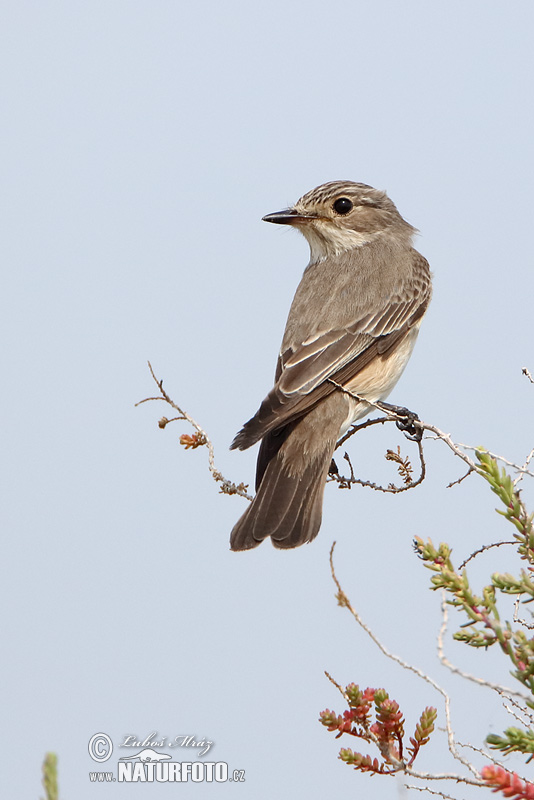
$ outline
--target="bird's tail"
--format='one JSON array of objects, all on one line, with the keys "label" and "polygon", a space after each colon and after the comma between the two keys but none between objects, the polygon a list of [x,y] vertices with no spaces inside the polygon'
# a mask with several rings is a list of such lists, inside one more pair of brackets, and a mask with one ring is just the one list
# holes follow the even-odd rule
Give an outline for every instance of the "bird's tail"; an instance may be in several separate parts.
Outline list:
[{"label": "bird's tail", "polygon": [[[246,550],[256,547],[268,536],[276,548],[293,548],[315,539],[321,524],[324,489],[329,468],[341,425],[347,415],[348,405],[343,395],[336,394],[322,403],[290,429],[287,435],[281,435],[281,445],[264,441],[258,462],[258,468],[261,478],[254,500],[232,530],[230,542],[232,550]],[[268,461],[264,464],[266,450],[270,450]]]}]

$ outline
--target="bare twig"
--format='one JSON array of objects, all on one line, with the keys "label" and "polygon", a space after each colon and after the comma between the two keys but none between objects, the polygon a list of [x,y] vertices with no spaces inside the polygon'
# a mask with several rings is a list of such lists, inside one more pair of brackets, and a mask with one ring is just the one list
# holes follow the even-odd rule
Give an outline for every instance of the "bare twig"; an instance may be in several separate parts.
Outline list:
[{"label": "bare twig", "polygon": [[505,545],[517,545],[517,541],[505,541],[499,542],[492,543],[488,545],[484,545],[475,551],[471,554],[459,565],[458,570],[459,571],[463,570],[469,562],[485,551],[490,549],[499,547]]},{"label": "bare twig", "polygon": [[251,502],[252,498],[246,491],[246,485],[242,483],[236,484],[225,478],[220,471],[216,469],[213,444],[207,434],[195,420],[172,400],[163,387],[163,381],[156,378],[150,362],[148,362],[150,372],[162,396],[145,398],[134,405],[138,406],[146,402],[157,400],[165,402],[178,412],[179,416],[169,420],[165,417],[160,421],[159,426],[163,428],[170,422],[178,420],[186,420],[196,431],[201,440],[197,440],[197,444],[205,444],[208,449],[208,457],[209,469],[215,481],[221,484],[220,492],[227,494],[235,494],[245,498]]},{"label": "bare twig", "polygon": [[352,425],[349,430],[336,444],[336,450],[340,447],[353,435],[357,432],[374,425],[381,424],[391,421],[395,421],[395,417],[388,415],[382,417],[369,419],[362,423]]},{"label": "bare twig", "polygon": [[521,482],[525,474],[531,474],[527,469],[531,461],[534,456],[534,447],[528,455],[524,463],[521,468],[520,474],[516,477],[513,483],[516,485]]},{"label": "bare twig", "polygon": [[[462,783],[475,786],[485,787],[488,785],[478,778],[479,777],[471,778],[453,773],[425,773],[419,772],[410,767],[405,767],[404,772],[410,776],[422,780],[452,780],[458,783]],[[478,777],[478,773],[474,767],[470,768]],[[464,762],[464,758],[458,757],[463,762]]]},{"label": "bare twig", "polygon": [[[435,426],[431,425],[427,423],[421,422],[424,430],[429,431],[435,435],[433,436],[424,438],[434,438],[443,441],[456,456],[462,460],[469,466],[471,471],[476,471],[478,465],[461,449],[461,445],[455,443],[452,439],[450,435],[445,433]],[[478,448],[473,448],[471,449],[475,450]]]},{"label": "bare twig", "polygon": [[[432,434],[424,439],[438,439],[444,442],[450,450],[468,466],[468,472],[460,478],[450,483],[449,487],[461,482],[473,472],[477,471],[478,466],[465,451],[470,450],[477,451],[476,447],[454,442],[449,434],[445,433],[435,426],[420,420],[409,412],[398,413],[395,406],[388,406],[386,416],[370,419],[351,427],[336,445],[336,450],[357,432],[373,425],[394,421],[398,423],[406,423],[407,413],[413,430]],[[208,449],[209,468],[214,480],[221,484],[221,492],[228,494],[236,494],[252,501],[244,483],[237,484],[225,478],[215,466],[213,445],[207,434],[195,420],[172,400],[163,387],[163,381],[157,379],[149,362],[150,372],[160,392],[160,396],[146,398],[135,405],[154,400],[164,401],[180,414],[172,419],[162,418],[159,424],[162,428],[171,422],[181,420],[189,422],[197,433],[192,437],[183,436],[183,445],[194,447],[205,444]],[[350,466],[350,473],[348,477],[330,473],[328,480],[336,482],[340,488],[350,488],[354,483],[386,493],[400,493],[416,487],[426,478],[426,467],[420,435],[414,436],[405,431],[406,437],[417,443],[420,466],[420,474],[417,479],[408,481],[407,476],[411,467],[409,461],[388,450],[386,457],[399,463],[399,458],[403,463],[400,474],[405,483],[401,486],[390,485],[384,486],[356,477],[348,455],[343,456]],[[515,480],[520,481],[525,474],[534,477],[534,473],[527,469],[534,456],[534,447],[522,467],[492,453],[488,454],[516,470],[520,476]],[[356,400],[384,412],[383,404],[371,401],[348,390],[334,381],[329,381],[341,391]]]},{"label": "bare twig", "polygon": [[[477,464],[460,448],[464,446],[454,443],[449,433],[448,435],[435,426],[416,418],[413,424],[422,431],[428,431],[434,434],[434,437],[442,440],[452,451],[456,455],[468,465],[472,471],[477,470]],[[330,379],[329,382],[336,386],[340,391],[358,401],[364,403],[381,411],[383,406],[378,402],[374,402],[347,389],[341,385]],[[403,422],[406,418],[405,414],[397,413],[390,409],[384,418],[384,422],[392,420]],[[342,441],[346,441],[351,436],[361,427],[355,425],[353,429],[349,430]],[[470,448],[475,450],[478,448]]]},{"label": "bare twig", "polygon": [[[379,401],[371,401],[371,400],[351,391],[342,385],[330,378],[326,380],[340,391],[355,400],[368,406],[376,409],[384,413],[384,406],[388,405],[388,410],[383,421],[389,421],[390,419],[394,421],[403,422],[406,420],[406,414],[409,412],[413,422],[418,428],[422,427],[419,419],[406,409],[402,409],[403,413],[393,410],[398,407],[393,407]],[[360,429],[360,425],[355,425],[352,429],[348,431],[344,439],[350,438],[356,431]],[[370,424],[376,424],[373,420]],[[412,438],[409,434],[407,438]],[[363,425],[367,427],[364,422]]]},{"label": "bare twig", "polygon": [[503,767],[503,764],[492,755],[491,753],[484,749],[476,746],[469,743],[464,743],[457,741],[458,746],[464,748],[469,749],[482,755],[485,759],[489,760],[493,763],[498,766]]},{"label": "bare twig", "polygon": [[416,441],[420,463],[420,476],[415,480],[405,480],[411,466],[407,467],[408,460],[401,457],[399,451],[396,455],[394,451],[388,450],[386,454],[386,459],[395,461],[397,463],[401,462],[401,475],[406,482],[401,486],[397,486],[390,484],[386,487],[380,485],[374,482],[356,478],[350,459],[347,453],[344,454],[344,458],[349,464],[351,472],[349,477],[343,476],[336,473],[330,473],[328,480],[337,482],[340,488],[349,488],[355,484],[370,488],[385,493],[398,493],[406,491],[415,487],[422,483],[426,476],[426,464],[424,459],[422,441]]},{"label": "bare twig", "polygon": [[409,789],[413,789],[422,792],[427,792],[430,794],[441,797],[445,800],[457,800],[457,798],[452,797],[452,796],[442,792],[433,790],[426,786],[418,786],[410,784],[404,784],[405,788]]},{"label": "bare twig", "polygon": [[[531,472],[523,466],[523,467],[509,460],[504,457],[486,450],[487,454],[496,460],[510,467],[522,475],[527,475],[534,478],[534,472]],[[462,443],[457,443],[457,446],[467,450],[476,451],[481,448],[478,447]],[[527,461],[527,466],[532,456],[531,454]]]},{"label": "bare twig", "polygon": [[523,367],[522,370],[522,374],[526,376],[530,382],[534,384],[534,379],[531,374],[527,367]]},{"label": "bare twig", "polygon": [[462,482],[471,474],[475,471],[473,468],[469,468],[467,472],[462,476],[460,478],[453,481],[449,483],[446,487],[447,488],[451,488],[456,485],[460,484]]},{"label": "bare twig", "polygon": [[[520,704],[512,697],[507,697],[503,699],[503,706],[515,719],[519,720],[524,727],[532,727],[534,724],[534,714],[527,710],[527,708]],[[515,712],[520,712],[524,717],[523,719]],[[512,711],[510,707],[514,707],[515,711]],[[506,705],[507,702],[510,705]]]},{"label": "bare twig", "polygon": [[326,676],[329,680],[339,691],[347,703],[349,703],[349,698],[347,694],[343,689],[340,684],[336,682],[334,678],[331,676],[329,672],[325,670],[325,672],[324,670]]},{"label": "bare twig", "polygon": [[513,620],[519,624],[523,625],[525,627],[530,630],[534,630],[534,624],[526,621],[518,616],[519,605],[521,601],[520,600],[520,596],[517,596],[516,600],[514,604],[514,611]]},{"label": "bare twig", "polygon": [[444,637],[447,629],[448,621],[448,605],[445,598],[445,593],[443,590],[441,605],[442,619],[442,623],[439,630],[437,642],[438,656],[441,663],[453,673],[458,675],[481,686],[491,689],[497,692],[508,699],[514,696],[520,698],[525,701],[529,699],[526,695],[516,690],[479,678],[464,671],[452,664],[444,654]]},{"label": "bare twig", "polygon": [[[472,764],[459,753],[456,747],[451,724],[450,711],[450,698],[443,688],[438,685],[431,677],[418,668],[410,664],[388,650],[364,621],[353,607],[349,599],[343,590],[335,572],[333,557],[335,545],[334,541],[330,553],[330,564],[332,577],[337,588],[337,596],[338,604],[347,608],[356,621],[372,640],[386,657],[396,662],[403,668],[412,672],[428,683],[441,694],[444,700],[447,736],[449,749],[454,758],[462,763],[475,777],[475,785],[484,785],[479,780],[478,772]],[[436,779],[442,779],[441,776],[423,775],[406,768],[406,772],[412,776]],[[472,779],[465,779],[460,776],[449,776],[445,777],[472,783]]]},{"label": "bare twig", "polygon": [[[532,719],[527,723],[512,706],[504,702],[503,701],[503,706],[508,713],[521,724],[525,728],[531,727],[532,723]],[[526,713],[524,708],[520,707],[515,703],[517,709],[521,711],[524,715]]]}]

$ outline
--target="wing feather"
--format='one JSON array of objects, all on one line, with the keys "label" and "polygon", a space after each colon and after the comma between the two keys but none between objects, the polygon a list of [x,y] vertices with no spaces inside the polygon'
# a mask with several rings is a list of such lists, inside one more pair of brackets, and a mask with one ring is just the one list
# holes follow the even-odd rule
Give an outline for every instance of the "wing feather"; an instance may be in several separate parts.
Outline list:
[{"label": "wing feather", "polygon": [[275,385],[263,402],[255,416],[243,427],[234,440],[232,448],[245,449],[270,432],[280,429],[303,415],[336,388],[330,380],[343,385],[351,380],[374,359],[387,353],[399,344],[424,314],[430,301],[431,293],[430,273],[427,261],[413,249],[413,273],[410,280],[383,303],[382,307],[373,313],[363,311],[358,318],[342,328],[313,335],[301,344],[285,349],[278,359]]}]

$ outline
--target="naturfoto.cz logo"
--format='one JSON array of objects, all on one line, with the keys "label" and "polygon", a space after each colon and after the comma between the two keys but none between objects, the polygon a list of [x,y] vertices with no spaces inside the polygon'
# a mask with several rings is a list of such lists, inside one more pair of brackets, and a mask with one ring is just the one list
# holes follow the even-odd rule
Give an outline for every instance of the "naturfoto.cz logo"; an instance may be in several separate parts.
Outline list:
[{"label": "naturfoto.cz logo", "polygon": [[117,773],[116,777],[112,772],[89,772],[91,782],[190,782],[225,782],[229,781],[244,782],[245,770],[234,770],[230,776],[227,762],[176,762],[162,761],[140,762],[125,762],[119,761],[117,765]]},{"label": "naturfoto.cz logo", "polygon": [[[89,772],[90,782],[126,782],[241,782],[245,782],[245,770],[237,769],[231,771],[225,761],[173,761],[171,755],[154,749],[160,747],[197,749],[199,757],[208,752],[213,745],[212,741],[191,736],[177,736],[171,740],[166,737],[158,738],[156,732],[142,740],[132,735],[127,735],[118,747],[133,748],[143,748],[130,755],[120,756],[117,764],[116,773],[112,771]],[[110,759],[115,747],[111,739],[106,733],[99,733],[92,736],[89,742],[89,754],[93,760],[101,763]]]}]

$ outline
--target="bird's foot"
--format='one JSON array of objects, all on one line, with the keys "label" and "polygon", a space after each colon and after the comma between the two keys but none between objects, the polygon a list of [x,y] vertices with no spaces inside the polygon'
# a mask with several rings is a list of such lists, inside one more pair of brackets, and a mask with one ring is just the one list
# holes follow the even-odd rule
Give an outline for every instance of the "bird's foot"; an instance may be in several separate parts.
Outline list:
[{"label": "bird's foot", "polygon": [[421,441],[423,433],[423,429],[417,414],[404,407],[391,404],[382,401],[377,403],[381,410],[387,413],[392,413],[401,418],[396,421],[397,427],[410,439],[414,441]]}]

